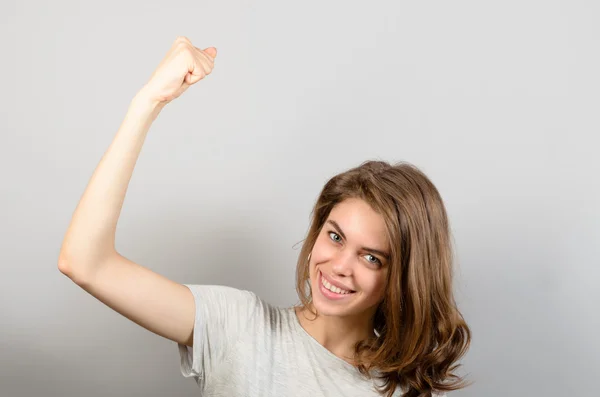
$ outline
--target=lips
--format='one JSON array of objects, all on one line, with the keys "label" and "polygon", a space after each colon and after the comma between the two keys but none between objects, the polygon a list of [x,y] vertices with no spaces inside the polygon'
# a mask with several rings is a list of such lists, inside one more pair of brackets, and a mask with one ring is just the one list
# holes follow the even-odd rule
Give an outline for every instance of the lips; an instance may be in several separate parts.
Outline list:
[{"label": "lips", "polygon": [[337,281],[333,280],[319,270],[320,273],[322,278],[324,278],[328,283],[341,289],[344,290],[351,292],[351,293],[356,291],[352,289],[341,283]]}]

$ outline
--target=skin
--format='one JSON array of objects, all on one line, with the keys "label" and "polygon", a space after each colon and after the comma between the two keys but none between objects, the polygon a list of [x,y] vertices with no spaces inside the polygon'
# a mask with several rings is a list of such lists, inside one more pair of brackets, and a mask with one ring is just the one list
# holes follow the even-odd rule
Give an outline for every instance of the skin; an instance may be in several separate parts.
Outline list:
[{"label": "skin", "polygon": [[115,239],[117,225],[131,177],[151,125],[165,106],[212,72],[217,54],[216,48],[210,47],[204,50],[194,46],[187,37],[178,37],[149,79],[132,100],[125,117],[114,138],[95,170],[75,210],[62,244],[58,260],[58,269],[83,289],[117,312],[150,331],[176,342],[192,346],[195,311],[194,298],[188,288],[128,259],[116,250]]},{"label": "skin", "polygon": [[[297,311],[299,322],[308,333],[326,348],[339,357],[350,362],[354,352],[354,343],[373,335],[373,318],[379,303],[383,300],[387,277],[388,260],[385,256],[370,249],[389,253],[389,243],[383,218],[371,208],[369,204],[362,200],[352,198],[341,202],[333,208],[316,241],[309,260],[309,270],[311,289],[313,298],[312,303],[318,314],[316,318],[306,309]],[[336,281],[354,291],[340,300],[332,300],[325,297],[320,288],[320,274],[324,274],[326,278]]]}]

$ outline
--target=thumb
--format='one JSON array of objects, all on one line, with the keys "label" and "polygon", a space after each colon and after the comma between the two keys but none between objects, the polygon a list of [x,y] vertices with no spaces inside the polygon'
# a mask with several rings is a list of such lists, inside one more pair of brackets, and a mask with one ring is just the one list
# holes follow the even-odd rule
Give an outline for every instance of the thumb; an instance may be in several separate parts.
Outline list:
[{"label": "thumb", "polygon": [[217,49],[214,47],[209,47],[202,51],[204,52],[204,53],[214,59],[217,55]]}]

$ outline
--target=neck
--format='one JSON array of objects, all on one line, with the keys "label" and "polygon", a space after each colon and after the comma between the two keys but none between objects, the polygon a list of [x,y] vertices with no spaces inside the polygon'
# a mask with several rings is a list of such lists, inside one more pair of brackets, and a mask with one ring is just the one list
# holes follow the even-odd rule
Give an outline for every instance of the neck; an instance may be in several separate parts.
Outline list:
[{"label": "neck", "polygon": [[373,336],[373,328],[372,319],[366,320],[363,316],[343,317],[319,315],[315,317],[307,308],[296,308],[296,313],[299,321],[302,326],[311,336],[332,353],[347,362],[352,363],[354,357],[355,345],[358,341],[366,339]]}]

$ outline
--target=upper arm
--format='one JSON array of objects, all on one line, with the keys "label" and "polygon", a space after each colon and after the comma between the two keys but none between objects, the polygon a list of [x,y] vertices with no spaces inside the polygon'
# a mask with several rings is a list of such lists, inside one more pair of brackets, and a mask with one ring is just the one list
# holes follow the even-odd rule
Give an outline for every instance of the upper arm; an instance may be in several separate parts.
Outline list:
[{"label": "upper arm", "polygon": [[188,287],[173,281],[140,265],[135,263],[116,252],[108,258],[91,274],[75,282],[83,289],[114,310],[132,321],[154,333],[181,344],[192,346],[195,314],[195,305],[194,298]]}]

